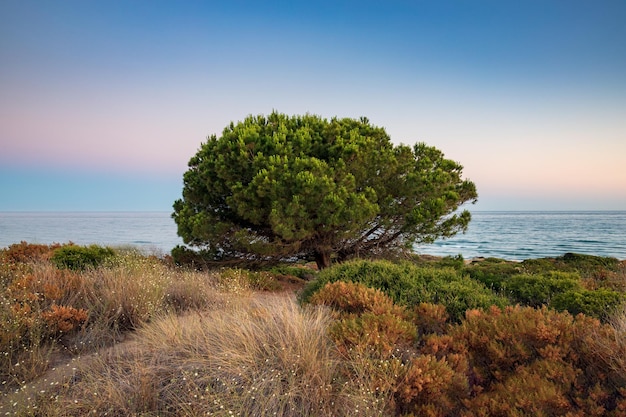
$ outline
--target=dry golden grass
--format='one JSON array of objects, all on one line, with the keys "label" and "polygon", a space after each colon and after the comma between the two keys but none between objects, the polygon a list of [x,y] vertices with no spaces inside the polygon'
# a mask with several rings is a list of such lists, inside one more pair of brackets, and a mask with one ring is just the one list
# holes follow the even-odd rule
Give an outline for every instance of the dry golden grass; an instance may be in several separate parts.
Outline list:
[{"label": "dry golden grass", "polygon": [[38,415],[57,416],[107,415],[178,416],[216,415],[221,416],[301,416],[384,415],[384,404],[379,393],[371,391],[357,381],[348,381],[343,376],[346,370],[327,334],[327,328],[330,318],[328,311],[322,308],[301,309],[291,297],[285,294],[256,297],[231,297],[231,303],[211,311],[197,311],[182,315],[168,314],[139,329],[132,342],[90,362],[79,371],[77,382],[62,391],[58,399],[37,402]]},{"label": "dry golden grass", "polygon": [[[84,308],[90,312],[90,321],[85,333],[75,335],[75,339],[79,344],[87,345],[88,349],[106,346],[117,341],[124,332],[140,328],[155,317],[169,311],[176,311],[180,312],[195,309],[206,309],[224,302],[223,293],[227,292],[243,294],[249,291],[243,285],[226,288],[221,284],[219,274],[211,273],[203,273],[174,269],[165,265],[157,259],[131,255],[117,257],[110,265],[83,273],[87,288],[84,292]],[[84,352],[78,345],[74,344],[74,348]]]},{"label": "dry golden grass", "polygon": [[[626,303],[610,314],[607,325],[601,334],[594,334],[590,339],[590,347],[601,362],[603,362],[606,368],[624,376],[622,383],[626,383]],[[626,289],[626,261],[621,261],[619,270],[611,277],[613,286],[622,290]],[[620,388],[626,389],[624,386]]]},{"label": "dry golden grass", "polygon": [[606,337],[602,338],[597,337],[594,339],[598,353],[603,357],[606,362],[608,367],[620,374],[626,376],[626,304],[614,314],[609,321],[610,331]]},{"label": "dry golden grass", "polygon": [[[127,251],[102,267],[81,272],[59,270],[49,262],[35,261],[21,270],[8,274],[0,292],[0,411],[4,397],[27,386],[29,382],[38,378],[59,361],[69,359],[67,355],[84,355],[122,341],[130,331],[141,327],[155,318],[169,312],[182,312],[197,309],[210,309],[226,305],[231,298],[227,295],[250,293],[245,282],[227,283],[216,273],[202,273],[173,268],[153,257],[147,257]],[[65,320],[56,322],[57,318]]]}]

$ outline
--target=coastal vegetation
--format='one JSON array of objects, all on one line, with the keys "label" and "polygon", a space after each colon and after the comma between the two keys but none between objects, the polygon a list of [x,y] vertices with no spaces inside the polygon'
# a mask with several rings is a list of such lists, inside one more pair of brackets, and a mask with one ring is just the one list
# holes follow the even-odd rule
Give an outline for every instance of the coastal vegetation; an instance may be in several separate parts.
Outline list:
[{"label": "coastal vegetation", "polygon": [[[297,262],[259,269],[224,268],[205,270],[175,264],[169,256],[157,257],[127,248],[84,247],[71,244],[38,245],[22,242],[0,250],[0,343],[0,414],[43,416],[126,415],[147,416],[243,415],[316,416],[364,415],[369,416],[524,416],[623,416],[626,412],[626,264],[615,259],[575,254],[516,262],[493,259],[432,258],[415,256],[401,260],[353,260],[318,271],[315,265]],[[106,254],[92,264],[94,254]]]},{"label": "coastal vegetation", "polygon": [[174,253],[175,257],[200,256],[199,263],[237,262],[249,264],[313,258],[320,269],[354,257],[396,255],[410,252],[415,244],[432,242],[441,237],[449,237],[466,230],[471,216],[468,210],[457,210],[462,204],[476,201],[477,195],[475,184],[462,178],[462,165],[448,159],[436,148],[420,143],[414,146],[394,145],[384,129],[373,125],[366,119],[335,118],[328,120],[314,115],[290,116],[274,112],[267,116],[251,116],[241,122],[228,125],[219,137],[212,135],[190,160],[188,172],[184,173],[182,198],[175,202],[173,217],[184,243],[202,251],[193,251],[180,247]]}]

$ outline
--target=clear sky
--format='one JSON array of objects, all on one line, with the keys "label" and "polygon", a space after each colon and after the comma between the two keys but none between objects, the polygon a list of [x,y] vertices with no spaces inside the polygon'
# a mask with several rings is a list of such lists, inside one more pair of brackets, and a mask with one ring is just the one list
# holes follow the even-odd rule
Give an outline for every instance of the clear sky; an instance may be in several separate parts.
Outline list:
[{"label": "clear sky", "polygon": [[169,210],[182,191],[182,177],[188,161],[208,135],[221,132],[228,122],[275,110],[289,114],[313,113],[328,117],[368,117],[372,123],[385,127],[395,143],[411,144],[422,141],[435,146],[465,167],[464,175],[476,183],[480,197],[476,210],[626,210],[626,0],[531,0],[275,1],[45,0],[1,0],[0,5],[0,211],[43,210]]}]

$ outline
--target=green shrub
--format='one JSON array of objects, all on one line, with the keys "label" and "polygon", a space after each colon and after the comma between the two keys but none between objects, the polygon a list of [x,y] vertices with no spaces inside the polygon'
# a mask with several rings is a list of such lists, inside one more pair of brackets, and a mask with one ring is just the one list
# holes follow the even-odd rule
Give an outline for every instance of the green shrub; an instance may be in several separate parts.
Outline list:
[{"label": "green shrub", "polygon": [[438,257],[426,255],[417,255],[411,258],[409,258],[413,264],[423,267],[428,266],[440,268],[447,268],[445,267],[453,268],[457,270],[462,270],[465,266],[465,262],[463,257],[460,253],[459,255],[453,256]]},{"label": "green shrub", "polygon": [[503,285],[509,277],[518,274],[522,271],[521,265],[516,262],[511,262],[496,258],[488,258],[478,262],[474,262],[466,266],[464,270],[471,278],[482,283],[487,287],[497,292],[501,290]]},{"label": "green shrub", "polygon": [[328,282],[345,281],[359,282],[368,287],[378,289],[390,297],[395,303],[406,306],[415,306],[421,303],[440,303],[445,305],[448,313],[453,321],[459,321],[463,316],[466,309],[487,308],[493,305],[503,306],[507,304],[506,299],[495,294],[483,285],[464,276],[460,272],[450,268],[443,268],[421,267],[406,262],[400,263],[394,263],[387,261],[369,261],[359,260],[336,265],[320,272],[317,279],[308,285],[304,290],[300,298],[302,302],[308,302],[311,296],[318,291]]},{"label": "green shrub", "polygon": [[556,260],[572,267],[581,272],[602,269],[615,270],[619,265],[619,260],[613,257],[603,257],[590,255],[571,253],[567,253]]},{"label": "green shrub", "polygon": [[102,264],[106,259],[114,256],[115,252],[110,247],[102,247],[97,245],[83,246],[68,245],[55,250],[51,258],[52,263],[59,269],[68,269],[77,271],[81,271],[90,268],[94,268]]},{"label": "green shrub", "polygon": [[618,259],[611,257],[603,257],[590,255],[571,253],[567,253],[562,256],[553,258],[549,258],[531,259],[523,261],[522,264],[526,272],[544,272],[550,270],[556,270],[570,272],[575,271],[580,272],[583,277],[588,277],[602,270],[615,271],[619,268],[620,262]]},{"label": "green shrub", "polygon": [[482,284],[467,277],[459,276],[448,279],[448,277],[437,276],[427,284],[430,294],[430,299],[422,301],[445,305],[447,312],[453,321],[458,321],[463,317],[468,309],[487,309],[492,306],[504,307],[508,304],[505,298],[497,295],[488,289]]},{"label": "green shrub", "polygon": [[303,266],[281,265],[273,267],[269,270],[273,273],[281,275],[293,276],[301,279],[309,281],[315,278],[317,274],[316,270]]},{"label": "green shrub", "polygon": [[251,289],[255,290],[264,291],[279,291],[282,287],[272,272],[264,271],[247,271],[247,278]]},{"label": "green shrub", "polygon": [[[417,270],[421,271],[426,269],[417,267],[407,263],[393,263],[389,261],[372,261],[356,260],[339,264],[321,271],[316,279],[306,286],[300,296],[302,302],[308,302],[311,296],[322,288],[328,283],[339,281],[361,283],[368,287],[378,289],[382,291],[389,296],[397,303],[408,305],[418,304],[422,300],[428,297],[426,287],[426,281],[413,272]],[[435,274],[435,269],[427,269]]]},{"label": "green shrub", "polygon": [[518,303],[529,306],[536,307],[549,304],[551,299],[556,295],[569,291],[582,289],[580,281],[580,277],[578,273],[553,271],[539,275],[523,274],[515,275],[509,278],[503,285],[503,289],[506,295],[510,297],[514,303]]},{"label": "green shrub", "polygon": [[553,308],[560,311],[567,311],[574,315],[581,313],[604,320],[608,319],[626,300],[626,294],[608,289],[588,290],[581,289],[565,292],[554,297],[550,305]]}]

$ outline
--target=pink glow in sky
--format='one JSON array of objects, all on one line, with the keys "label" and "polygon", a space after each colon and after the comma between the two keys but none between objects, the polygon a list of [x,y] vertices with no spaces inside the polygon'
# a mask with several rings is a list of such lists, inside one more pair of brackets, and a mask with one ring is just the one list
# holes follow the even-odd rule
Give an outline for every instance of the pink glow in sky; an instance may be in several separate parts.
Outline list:
[{"label": "pink glow in sky", "polygon": [[0,191],[0,210],[168,210],[179,195],[187,162],[208,135],[218,134],[231,121],[274,110],[290,114],[310,112],[327,117],[368,117],[374,124],[385,127],[396,143],[428,142],[463,164],[465,175],[476,183],[480,195],[476,210],[626,210],[626,3],[619,1],[589,2],[585,1],[471,2],[460,1],[426,2],[278,2],[270,6],[254,2],[98,2],[35,0],[6,0],[0,3]]}]

